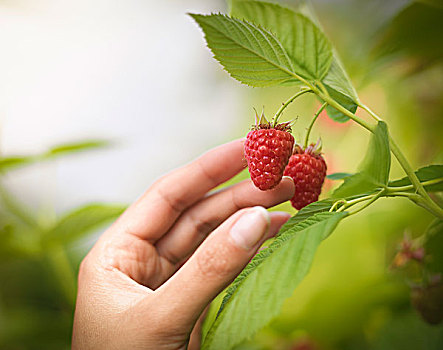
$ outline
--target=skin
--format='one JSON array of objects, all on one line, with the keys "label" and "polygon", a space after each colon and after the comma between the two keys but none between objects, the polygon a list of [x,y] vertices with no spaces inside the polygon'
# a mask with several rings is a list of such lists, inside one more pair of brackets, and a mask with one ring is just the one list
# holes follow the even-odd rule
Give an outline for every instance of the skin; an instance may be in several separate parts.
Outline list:
[{"label": "skin", "polygon": [[159,179],[134,203],[123,214],[101,237],[81,263],[78,279],[78,293],[74,321],[72,349],[198,349],[200,345],[200,323],[205,309],[216,295],[228,286],[247,264],[264,241],[277,233],[283,223],[288,220],[290,214],[279,212],[267,213],[263,208],[271,207],[290,199],[294,193],[294,184],[291,178],[284,178],[277,187],[269,191],[259,191],[249,179],[218,192],[209,192],[214,188],[223,183],[246,167],[243,152],[243,140],[236,140],[211,150],[193,162]]}]

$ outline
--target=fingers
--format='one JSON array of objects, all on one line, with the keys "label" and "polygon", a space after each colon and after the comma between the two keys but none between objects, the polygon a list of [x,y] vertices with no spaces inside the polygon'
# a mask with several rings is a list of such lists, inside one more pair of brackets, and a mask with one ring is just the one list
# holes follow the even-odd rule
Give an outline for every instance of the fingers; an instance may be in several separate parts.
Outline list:
[{"label": "fingers", "polygon": [[157,242],[156,247],[159,254],[173,264],[178,264],[194,252],[194,251],[208,235],[213,230],[231,215],[240,209],[259,205],[268,208],[288,200],[294,196],[294,184],[292,179],[286,176],[275,189],[268,191],[262,191],[256,188],[250,180],[244,181],[225,190],[214,194],[200,201],[186,211],[178,220],[168,234],[163,237]]},{"label": "fingers", "polygon": [[196,202],[210,190],[229,179],[242,170],[246,165],[243,154],[244,140],[240,139],[223,145],[211,150],[193,162],[167,175],[159,180],[137,201],[127,210],[119,220],[119,224],[124,226],[125,231],[152,242],[157,241],[173,224],[181,212]]},{"label": "fingers", "polygon": [[171,313],[179,324],[187,325],[194,324],[203,310],[217,294],[223,290],[237,275],[251,259],[262,242],[266,239],[270,225],[270,217],[267,211],[262,207],[255,207],[242,210],[233,215],[211,234],[181,269],[170,279],[157,290],[158,295],[157,302],[164,306],[167,313]]}]

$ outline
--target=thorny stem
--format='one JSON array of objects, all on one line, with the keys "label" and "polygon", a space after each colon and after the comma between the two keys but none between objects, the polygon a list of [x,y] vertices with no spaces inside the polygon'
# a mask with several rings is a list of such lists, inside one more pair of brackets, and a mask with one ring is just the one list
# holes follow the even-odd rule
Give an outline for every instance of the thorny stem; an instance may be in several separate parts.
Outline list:
[{"label": "thorny stem", "polygon": [[279,117],[289,104],[293,102],[296,98],[306,93],[314,92],[312,91],[314,90],[307,88],[301,90],[294,95],[284,103],[282,105],[276,113],[272,119],[272,121],[271,123],[275,126],[278,122]]},{"label": "thorny stem", "polygon": [[304,144],[304,148],[306,149],[308,145],[310,133],[314,124],[321,112],[325,109],[328,104],[325,102],[319,109],[315,114],[307,130],[307,131]]}]

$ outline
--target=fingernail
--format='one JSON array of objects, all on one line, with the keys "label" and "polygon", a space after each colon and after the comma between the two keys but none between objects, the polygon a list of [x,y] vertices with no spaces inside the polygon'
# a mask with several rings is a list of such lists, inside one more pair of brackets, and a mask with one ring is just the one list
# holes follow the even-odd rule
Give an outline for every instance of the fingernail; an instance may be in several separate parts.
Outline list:
[{"label": "fingernail", "polygon": [[262,207],[259,206],[252,208],[243,214],[232,227],[230,231],[230,235],[234,244],[244,249],[249,250],[256,246],[259,241],[265,236],[270,224],[270,217],[268,212]]}]

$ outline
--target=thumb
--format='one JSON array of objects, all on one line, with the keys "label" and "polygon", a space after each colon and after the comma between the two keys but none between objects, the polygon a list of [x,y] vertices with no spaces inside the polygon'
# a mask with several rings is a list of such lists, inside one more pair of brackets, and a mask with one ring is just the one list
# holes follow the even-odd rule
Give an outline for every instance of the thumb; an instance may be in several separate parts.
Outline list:
[{"label": "thumb", "polygon": [[196,251],[183,267],[169,280],[157,290],[159,299],[156,300],[161,303],[173,314],[176,321],[184,325],[192,326],[206,306],[211,302],[213,298],[231,283],[253,256],[267,236],[271,222],[269,213],[262,207],[254,207],[239,211],[228,219],[211,234]]}]

